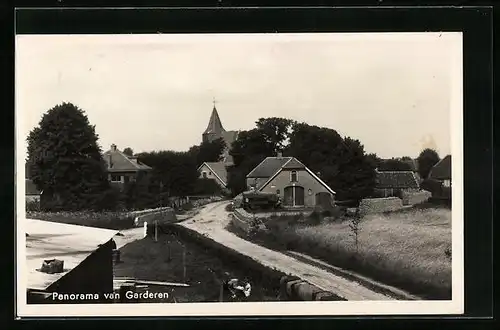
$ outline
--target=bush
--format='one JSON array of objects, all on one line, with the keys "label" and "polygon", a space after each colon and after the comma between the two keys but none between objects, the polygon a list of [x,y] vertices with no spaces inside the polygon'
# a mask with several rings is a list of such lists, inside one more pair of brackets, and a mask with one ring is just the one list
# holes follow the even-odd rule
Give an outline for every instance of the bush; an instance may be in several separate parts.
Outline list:
[{"label": "bush", "polygon": [[40,205],[40,203],[36,201],[28,201],[27,203],[26,201],[25,208],[26,212],[34,212],[39,211],[41,210]]},{"label": "bush", "polygon": [[323,215],[319,213],[319,212],[315,210],[308,216],[307,223],[311,225],[315,225],[320,224],[323,218]]},{"label": "bush", "polygon": [[232,203],[228,203],[230,204],[226,205],[225,210],[228,212],[233,212],[234,210],[234,205]]}]

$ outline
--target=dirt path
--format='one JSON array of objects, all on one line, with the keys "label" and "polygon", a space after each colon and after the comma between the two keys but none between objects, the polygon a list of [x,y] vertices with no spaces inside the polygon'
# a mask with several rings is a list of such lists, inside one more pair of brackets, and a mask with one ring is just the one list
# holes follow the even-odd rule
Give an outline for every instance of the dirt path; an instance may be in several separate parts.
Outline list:
[{"label": "dirt path", "polygon": [[239,237],[225,229],[230,221],[230,214],[225,210],[225,206],[230,202],[224,201],[207,205],[194,217],[178,224],[200,233],[218,242],[251,258],[268,267],[276,269],[284,273],[297,276],[323,290],[331,292],[347,300],[359,301],[360,300],[393,300],[393,298],[377,292],[375,292],[362,285],[331,273],[323,269],[307,263],[303,262],[279,252],[268,249],[250,242]]}]

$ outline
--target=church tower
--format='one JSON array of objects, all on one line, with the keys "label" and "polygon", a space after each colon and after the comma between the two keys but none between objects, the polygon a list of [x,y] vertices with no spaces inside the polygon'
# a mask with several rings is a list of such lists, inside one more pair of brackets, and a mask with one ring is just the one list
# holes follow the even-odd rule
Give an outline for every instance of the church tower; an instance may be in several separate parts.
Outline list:
[{"label": "church tower", "polygon": [[226,143],[226,147],[223,154],[223,158],[222,162],[228,165],[232,164],[232,158],[229,154],[229,150],[232,143],[236,140],[238,135],[238,131],[226,131],[223,126],[220,119],[218,112],[215,106],[215,100],[212,111],[207,128],[202,135],[202,142],[211,142],[222,137]]},{"label": "church tower", "polygon": [[205,142],[210,142],[219,138],[223,137],[226,130],[223,128],[219,115],[215,106],[215,100],[213,108],[208,125],[206,129],[202,135],[202,140]]}]

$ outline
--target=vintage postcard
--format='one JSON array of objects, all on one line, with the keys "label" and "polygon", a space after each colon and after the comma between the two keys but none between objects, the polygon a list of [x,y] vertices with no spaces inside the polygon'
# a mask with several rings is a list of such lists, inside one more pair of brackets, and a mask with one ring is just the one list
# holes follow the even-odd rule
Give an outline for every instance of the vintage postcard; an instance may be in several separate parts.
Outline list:
[{"label": "vintage postcard", "polygon": [[442,33],[163,34],[93,35],[20,35],[16,36],[17,246],[17,316],[229,316],[462,314],[464,310],[463,213],[462,34]]}]

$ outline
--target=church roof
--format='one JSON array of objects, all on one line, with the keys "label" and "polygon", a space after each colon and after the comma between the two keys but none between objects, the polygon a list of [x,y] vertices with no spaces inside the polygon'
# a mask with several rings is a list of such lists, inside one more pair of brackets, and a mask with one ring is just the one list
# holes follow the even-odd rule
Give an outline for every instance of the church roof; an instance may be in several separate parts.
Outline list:
[{"label": "church roof", "polygon": [[225,130],[222,125],[221,121],[216,108],[214,106],[209,122],[208,126],[203,134],[220,134],[224,132],[225,132]]}]

